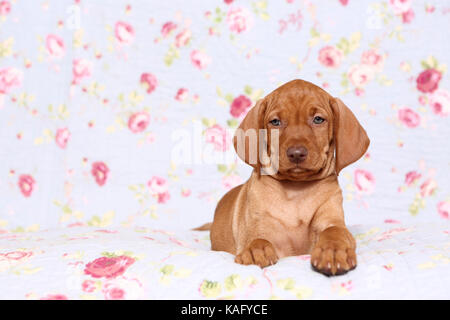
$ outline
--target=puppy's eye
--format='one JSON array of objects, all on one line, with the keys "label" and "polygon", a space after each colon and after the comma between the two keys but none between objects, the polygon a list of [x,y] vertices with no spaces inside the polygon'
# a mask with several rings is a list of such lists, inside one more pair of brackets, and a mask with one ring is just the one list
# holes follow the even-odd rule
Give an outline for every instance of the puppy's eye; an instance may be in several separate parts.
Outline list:
[{"label": "puppy's eye", "polygon": [[325,120],[325,119],[319,116],[315,116],[317,117],[314,117],[313,122],[316,124],[320,124],[324,122]]},{"label": "puppy's eye", "polygon": [[269,122],[274,126],[279,126],[281,125],[281,121],[278,119],[274,119]]}]

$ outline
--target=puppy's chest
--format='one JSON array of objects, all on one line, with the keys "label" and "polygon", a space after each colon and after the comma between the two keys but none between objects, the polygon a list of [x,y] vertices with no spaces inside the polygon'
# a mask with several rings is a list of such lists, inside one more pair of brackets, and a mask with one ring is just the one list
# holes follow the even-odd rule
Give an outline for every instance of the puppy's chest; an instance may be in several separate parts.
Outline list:
[{"label": "puppy's chest", "polygon": [[279,223],[290,229],[293,228],[297,228],[301,226],[308,226],[319,204],[307,193],[304,192],[290,193],[279,193],[269,194],[260,201],[258,205],[258,211],[263,214],[261,217],[262,219],[275,220]]},{"label": "puppy's chest", "polygon": [[312,219],[317,208],[315,202],[310,199],[298,197],[294,199],[285,199],[281,202],[269,200],[266,202],[265,207],[259,216],[257,224],[266,230],[265,237],[275,246],[278,256],[281,257],[308,253],[311,245],[310,239],[311,235],[309,226]]}]

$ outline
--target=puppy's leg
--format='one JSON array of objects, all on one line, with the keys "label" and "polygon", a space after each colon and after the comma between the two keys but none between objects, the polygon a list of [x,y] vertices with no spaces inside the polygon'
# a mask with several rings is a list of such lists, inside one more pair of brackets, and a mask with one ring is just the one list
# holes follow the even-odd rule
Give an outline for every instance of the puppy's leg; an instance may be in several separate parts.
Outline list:
[{"label": "puppy's leg", "polygon": [[319,238],[311,253],[311,263],[313,268],[317,271],[326,275],[338,275],[343,274],[355,268],[357,263],[356,255],[355,251],[356,247],[355,240],[346,227],[338,227],[334,226],[326,229],[319,234]]},{"label": "puppy's leg", "polygon": [[236,257],[234,262],[245,265],[249,265],[254,264],[259,266],[262,268],[275,264],[278,261],[278,257],[273,246],[269,241],[262,239],[255,239],[240,253]]},{"label": "puppy's leg", "polygon": [[319,208],[312,222],[313,232],[315,232],[317,240],[311,252],[311,262],[313,269],[326,275],[338,275],[343,274],[355,268],[357,263],[356,254],[356,242],[352,235],[345,226],[342,205],[342,195],[340,191]]},{"label": "puppy's leg", "polygon": [[232,226],[233,217],[236,211],[239,211],[242,206],[239,199],[243,197],[239,195],[242,193],[243,184],[234,188],[224,195],[224,196],[219,202],[216,209],[213,222],[211,226],[210,239],[211,237],[211,248],[215,251],[224,251],[235,254],[236,249],[235,242],[233,235]]},{"label": "puppy's leg", "polygon": [[[247,202],[248,182],[231,190],[219,201],[216,210],[213,223],[211,227],[211,238],[212,250],[221,251],[225,251],[236,255],[235,260],[236,263],[247,265],[254,264],[263,267],[276,263],[278,259],[275,249],[269,241],[263,239],[262,232],[258,232],[254,227],[257,223],[252,215],[246,217],[248,200]],[[234,224],[235,230],[232,229]]]}]

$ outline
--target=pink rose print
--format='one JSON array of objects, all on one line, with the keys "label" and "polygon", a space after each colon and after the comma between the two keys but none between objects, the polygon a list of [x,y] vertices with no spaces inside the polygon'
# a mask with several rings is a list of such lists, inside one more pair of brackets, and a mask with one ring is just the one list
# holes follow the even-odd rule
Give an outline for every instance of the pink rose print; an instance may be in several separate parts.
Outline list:
[{"label": "pink rose print", "polygon": [[138,133],[142,132],[148,127],[150,120],[150,115],[146,112],[139,112],[130,116],[128,123],[128,126],[130,130],[134,133]]},{"label": "pink rose print", "polygon": [[122,44],[127,45],[132,43],[134,39],[135,34],[134,29],[131,25],[125,22],[121,21],[120,21],[115,24],[115,35],[117,40]]},{"label": "pink rose print", "polygon": [[148,182],[147,184],[150,190],[150,193],[153,194],[157,194],[166,192],[168,189],[168,185],[166,179],[157,176],[153,176]]},{"label": "pink rose print", "polygon": [[91,280],[84,280],[82,284],[82,290],[85,292],[90,293],[95,291],[96,290],[95,281]]},{"label": "pink rose print", "polygon": [[253,17],[251,13],[245,8],[230,8],[227,14],[226,21],[230,30],[235,33],[240,33],[250,29],[253,25]]},{"label": "pink rose print", "polygon": [[437,187],[437,184],[435,180],[431,178],[430,178],[424,182],[420,187],[420,195],[423,197],[429,196],[433,194]]},{"label": "pink rose print", "polygon": [[5,104],[5,94],[2,92],[0,92],[0,110],[4,108]]},{"label": "pink rose print", "polygon": [[402,22],[405,23],[409,23],[414,19],[415,15],[413,10],[411,9],[410,9],[407,11],[402,13]]},{"label": "pink rose print", "polygon": [[231,4],[234,0],[225,0],[223,1],[227,4]]},{"label": "pink rose print", "polygon": [[62,294],[50,294],[44,297],[40,298],[40,300],[68,300],[67,296],[66,296]]},{"label": "pink rose print", "polygon": [[438,89],[431,94],[429,98],[429,104],[433,112],[434,113],[441,116],[446,116],[450,114],[450,92],[446,90],[442,89]]},{"label": "pink rose print", "polygon": [[384,268],[388,271],[392,271],[393,267],[392,265],[383,265],[383,269]]},{"label": "pink rose print", "polygon": [[425,11],[428,13],[433,13],[435,10],[436,9],[435,6],[431,5],[432,4],[427,4],[425,7]]},{"label": "pink rose print", "polygon": [[152,93],[156,88],[158,84],[158,82],[157,77],[150,73],[143,73],[141,76],[140,81],[141,85],[142,85],[145,87],[148,94]]},{"label": "pink rose print", "polygon": [[193,65],[197,68],[201,70],[211,63],[211,59],[208,55],[201,51],[197,50],[193,50],[190,55],[191,61]]},{"label": "pink rose print", "polygon": [[51,34],[47,36],[46,41],[46,48],[51,57],[58,59],[63,57],[65,53],[65,46],[62,38],[56,35],[52,34]]},{"label": "pink rose print", "polygon": [[0,4],[0,14],[1,16],[5,16],[9,14],[11,10],[11,5],[9,1],[1,1]]},{"label": "pink rose print", "polygon": [[400,221],[393,219],[386,219],[385,218],[384,223],[388,223],[395,224],[401,223]]},{"label": "pink rose print", "polygon": [[125,297],[125,291],[121,288],[116,286],[115,284],[108,283],[104,286],[102,291],[106,300],[123,300]]},{"label": "pink rose print", "polygon": [[185,101],[188,97],[188,89],[184,88],[179,88],[175,97],[175,100],[182,102]]},{"label": "pink rose print", "polygon": [[420,125],[420,118],[419,114],[418,114],[411,109],[407,107],[404,108],[400,109],[398,112],[398,117],[401,122],[406,126],[410,128],[414,128]]},{"label": "pink rose print", "polygon": [[9,92],[10,89],[14,87],[18,87],[21,85],[23,76],[23,72],[21,70],[11,67],[9,67],[4,69],[0,70],[0,94],[4,94]]},{"label": "pink rose print", "polygon": [[187,45],[189,42],[192,36],[192,32],[188,29],[184,29],[183,31],[176,35],[175,40],[175,46],[179,48]]},{"label": "pink rose print", "polygon": [[189,189],[184,189],[181,191],[181,195],[184,197],[189,197],[191,194],[191,190]]},{"label": "pink rose print", "polygon": [[73,79],[72,83],[74,84],[78,84],[84,78],[91,76],[92,68],[92,62],[88,60],[84,59],[74,59],[73,62],[72,72],[73,74]]},{"label": "pink rose print", "polygon": [[421,73],[418,77],[416,81],[417,85],[417,89],[425,93],[431,93],[435,91],[438,87],[439,82],[441,79],[441,73],[438,71],[432,68],[428,69],[427,69]]},{"label": "pink rose print", "polygon": [[450,201],[440,201],[437,206],[438,212],[441,217],[441,218],[448,219],[450,218]]},{"label": "pink rose print", "polygon": [[58,146],[63,149],[67,148],[66,147],[71,134],[67,128],[61,128],[56,130],[55,141]]},{"label": "pink rose print", "polygon": [[170,199],[170,195],[168,191],[168,184],[166,180],[166,179],[157,176],[153,176],[148,182],[147,184],[149,188],[150,194],[157,197],[158,204],[159,203],[165,203]]},{"label": "pink rose print", "polygon": [[342,51],[333,46],[325,46],[319,51],[319,55],[318,59],[321,64],[326,67],[331,68],[333,69],[338,68],[341,63],[343,56],[343,55]]},{"label": "pink rose print", "polygon": [[170,35],[170,34],[173,30],[177,28],[177,25],[175,23],[168,21],[170,22],[167,22],[162,26],[161,33],[164,38],[165,38]]},{"label": "pink rose print", "polygon": [[411,7],[411,0],[389,0],[389,4],[390,6],[393,10],[394,14],[399,15],[397,14],[402,14],[405,12],[409,11]]},{"label": "pink rose print", "polygon": [[340,3],[344,6],[346,6],[347,5],[349,0],[339,0]]},{"label": "pink rose print", "polygon": [[222,179],[222,185],[226,188],[224,189],[229,190],[242,183],[242,179],[240,176],[233,174],[225,176]]},{"label": "pink rose print", "polygon": [[25,197],[30,197],[33,191],[35,185],[35,181],[33,177],[32,176],[27,174],[24,174],[19,176],[18,185],[21,192]]},{"label": "pink rose print", "polygon": [[216,124],[211,127],[207,128],[205,133],[206,137],[206,142],[214,145],[214,150],[219,151],[224,151],[228,150],[230,143],[231,139],[224,128],[217,124]]},{"label": "pink rose print", "polygon": [[399,16],[402,18],[402,22],[405,23],[410,23],[413,19],[415,15],[413,10],[411,7],[411,0],[389,0],[389,4],[393,11],[395,15]]},{"label": "pink rose print", "polygon": [[127,269],[131,265],[136,261],[132,258],[127,256],[119,256],[117,257],[104,257],[98,258],[91,262],[87,264],[84,270],[84,273],[91,276],[95,278],[99,278],[103,277],[109,279],[115,278],[123,274]]},{"label": "pink rose print", "polygon": [[421,178],[421,174],[416,171],[411,171],[407,173],[405,177],[405,183],[407,186],[411,186],[413,184],[419,179]]},{"label": "pink rose print", "polygon": [[18,251],[14,251],[12,252],[4,253],[0,253],[0,258],[3,259],[18,261],[31,257],[33,254],[33,252]]},{"label": "pink rose print", "polygon": [[360,88],[356,87],[354,91],[356,96],[363,96],[365,92],[366,91],[362,88]]},{"label": "pink rose print", "polygon": [[375,50],[372,49],[364,52],[363,53],[361,57],[361,63],[372,67],[377,71],[381,71],[383,67],[384,61],[384,56],[380,54]]},{"label": "pink rose print", "polygon": [[359,64],[361,65],[353,65],[348,72],[348,77],[351,83],[356,87],[361,87],[365,86],[368,82],[372,80],[374,76],[374,69],[370,66],[363,64]]},{"label": "pink rose print", "polygon": [[100,186],[103,186],[106,182],[108,177],[109,169],[105,163],[103,162],[96,162],[92,164],[92,166],[91,173],[95,179],[96,183]]},{"label": "pink rose print", "polygon": [[157,202],[163,204],[170,200],[170,195],[168,191],[167,191],[163,193],[159,193],[157,196]]},{"label": "pink rose print", "polygon": [[427,103],[427,99],[425,95],[422,95],[418,97],[418,100],[421,105],[426,105]]},{"label": "pink rose print", "polygon": [[375,185],[375,178],[372,173],[369,172],[365,170],[358,169],[354,171],[354,176],[355,184],[356,186],[358,191],[363,194],[370,194],[374,191]]},{"label": "pink rose print", "polygon": [[241,95],[239,96],[233,100],[232,105],[231,103],[230,113],[233,117],[238,118],[244,113],[246,113],[252,104],[251,100],[247,97],[245,95]]}]

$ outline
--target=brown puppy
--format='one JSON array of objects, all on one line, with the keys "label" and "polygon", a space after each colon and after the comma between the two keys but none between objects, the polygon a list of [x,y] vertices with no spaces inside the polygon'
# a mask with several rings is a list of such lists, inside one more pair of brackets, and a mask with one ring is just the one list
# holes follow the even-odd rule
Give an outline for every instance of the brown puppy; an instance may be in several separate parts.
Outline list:
[{"label": "brown puppy", "polygon": [[[271,129],[279,129],[278,168],[269,175],[260,172],[269,165],[264,165],[259,157],[256,161],[251,161],[250,136],[235,135],[234,144],[240,158],[255,168],[249,180],[245,183],[229,191],[218,203],[211,229],[212,250],[229,252],[236,255],[235,262],[246,265],[253,264],[264,267],[274,264],[282,257],[311,253],[311,263],[314,269],[327,275],[342,274],[356,267],[355,240],[345,226],[341,190],[338,184],[337,176],[341,169],[361,158],[369,146],[369,140],[364,130],[348,107],[339,100],[313,84],[302,80],[294,80],[283,85],[258,102],[248,113],[239,128],[245,131],[249,129],[267,129],[268,135],[266,141],[268,145],[274,133]],[[266,154],[271,155],[275,151],[269,147]],[[257,137],[259,143],[264,138]]]}]

